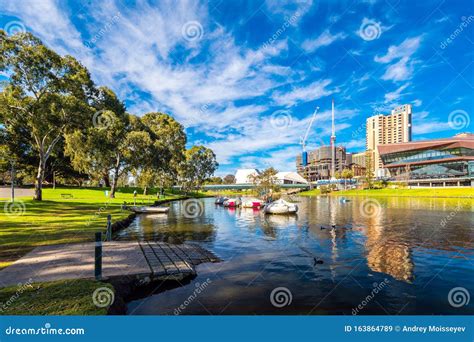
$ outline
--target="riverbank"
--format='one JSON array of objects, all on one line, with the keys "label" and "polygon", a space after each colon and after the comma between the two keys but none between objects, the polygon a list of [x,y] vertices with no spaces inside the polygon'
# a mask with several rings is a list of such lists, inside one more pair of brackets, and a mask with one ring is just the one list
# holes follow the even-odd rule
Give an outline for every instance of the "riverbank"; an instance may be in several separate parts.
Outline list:
[{"label": "riverbank", "polygon": [[93,298],[94,291],[98,289],[108,289],[113,293],[115,292],[114,287],[110,284],[93,280],[79,279],[81,280],[66,280],[42,283],[25,283],[0,289],[0,315],[103,315],[107,314],[109,306],[100,307],[95,304]]},{"label": "riverbank", "polygon": [[[410,189],[391,189],[388,188],[384,189],[356,190],[349,190],[335,191],[327,194],[333,196],[357,196],[380,197],[420,197],[443,198],[470,198],[474,199],[474,188],[432,188]],[[305,196],[316,196],[321,195],[320,189],[314,189],[308,191],[302,192],[298,195]]]},{"label": "riverbank", "polygon": [[[135,199],[133,194],[134,188],[119,189],[113,199],[107,198],[104,188],[58,188],[56,189],[44,189],[43,195],[44,201],[34,201],[28,197],[18,197],[14,204],[9,203],[7,199],[1,199],[5,214],[0,221],[0,238],[3,242],[0,246],[0,268],[6,267],[17,259],[38,246],[66,243],[93,241],[94,233],[99,231],[105,232],[106,227],[107,215],[112,215],[112,223],[127,219],[131,213],[121,208],[123,202],[142,204],[148,205],[152,204],[157,200],[156,196],[144,195],[139,191]],[[167,193],[159,201],[183,198],[183,195]]]}]

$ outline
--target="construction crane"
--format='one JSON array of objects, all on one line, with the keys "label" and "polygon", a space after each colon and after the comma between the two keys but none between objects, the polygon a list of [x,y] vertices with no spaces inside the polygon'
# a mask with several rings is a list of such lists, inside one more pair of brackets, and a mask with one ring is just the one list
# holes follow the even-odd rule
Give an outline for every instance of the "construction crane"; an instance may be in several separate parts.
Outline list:
[{"label": "construction crane", "polygon": [[302,156],[302,165],[305,166],[308,164],[308,160],[306,148],[306,143],[310,130],[315,119],[317,112],[318,114],[319,107],[316,107],[316,108],[312,116],[306,131],[304,137],[301,137],[300,143],[302,146],[302,151],[303,149]]}]

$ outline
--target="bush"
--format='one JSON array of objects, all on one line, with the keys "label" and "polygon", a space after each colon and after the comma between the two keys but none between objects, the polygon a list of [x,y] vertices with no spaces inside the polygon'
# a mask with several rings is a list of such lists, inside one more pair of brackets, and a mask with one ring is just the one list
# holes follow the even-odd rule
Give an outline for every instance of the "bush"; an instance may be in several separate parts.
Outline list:
[{"label": "bush", "polygon": [[327,194],[331,192],[331,188],[327,186],[323,185],[321,185],[320,188],[321,194]]}]

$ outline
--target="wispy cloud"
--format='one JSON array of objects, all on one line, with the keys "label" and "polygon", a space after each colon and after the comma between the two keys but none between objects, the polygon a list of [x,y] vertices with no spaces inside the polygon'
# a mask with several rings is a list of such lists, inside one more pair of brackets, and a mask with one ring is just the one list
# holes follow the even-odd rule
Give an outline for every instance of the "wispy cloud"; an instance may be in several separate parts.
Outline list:
[{"label": "wispy cloud", "polygon": [[321,35],[314,39],[310,39],[306,40],[302,43],[302,48],[307,52],[312,52],[318,49],[318,48],[330,45],[335,41],[344,39],[348,36],[344,33],[331,34],[329,30],[325,30]]},{"label": "wispy cloud", "polygon": [[405,58],[409,57],[415,53],[419,47],[423,36],[418,36],[416,37],[408,38],[403,41],[400,45],[391,45],[388,49],[387,54],[380,56],[375,56],[374,60],[379,63],[388,63],[396,59],[401,58]]},{"label": "wispy cloud", "polygon": [[273,94],[272,97],[276,104],[281,105],[287,106],[291,106],[297,103],[302,102],[309,102],[331,94],[337,91],[336,89],[330,89],[326,88],[333,82],[329,79],[324,79],[322,80],[315,81],[310,84],[306,86],[294,87],[291,90],[283,92],[284,91],[278,91]]}]

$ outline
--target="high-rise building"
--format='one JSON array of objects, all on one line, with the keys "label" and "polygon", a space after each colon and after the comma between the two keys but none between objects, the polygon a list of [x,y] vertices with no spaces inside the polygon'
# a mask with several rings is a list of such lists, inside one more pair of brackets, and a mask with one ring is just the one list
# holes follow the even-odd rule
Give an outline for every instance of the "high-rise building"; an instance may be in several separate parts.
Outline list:
[{"label": "high-rise building", "polygon": [[391,114],[387,115],[380,114],[370,117],[366,120],[366,148],[370,153],[372,168],[376,177],[386,176],[382,161],[379,154],[377,147],[382,144],[390,144],[410,142],[412,139],[412,108],[410,104],[406,104],[395,108],[391,112]]},{"label": "high-rise building", "polygon": [[[342,146],[333,146],[335,147],[325,145],[308,152],[308,158],[307,165],[303,165],[301,155],[296,155],[296,164],[297,172],[308,181],[312,182],[320,180],[330,180],[336,172],[342,172],[343,169],[350,168],[351,158],[351,154],[346,154],[346,148]],[[334,164],[334,173],[332,172],[333,168]]]}]

